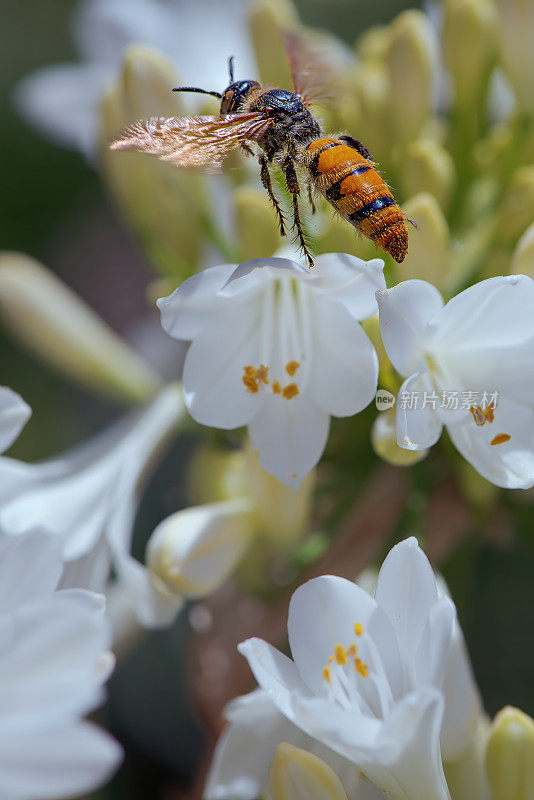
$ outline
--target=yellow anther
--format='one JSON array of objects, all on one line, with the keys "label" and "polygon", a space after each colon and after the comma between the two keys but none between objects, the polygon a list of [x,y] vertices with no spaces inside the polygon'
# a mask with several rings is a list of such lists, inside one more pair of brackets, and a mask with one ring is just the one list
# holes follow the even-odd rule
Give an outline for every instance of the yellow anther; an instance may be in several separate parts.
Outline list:
[{"label": "yellow anther", "polygon": [[483,426],[486,421],[486,417],[484,411],[478,406],[471,406],[469,409],[477,426]]},{"label": "yellow anther", "polygon": [[349,647],[347,651],[347,655],[349,655],[355,658],[356,658],[358,650],[357,649],[357,645],[354,643],[349,646]]},{"label": "yellow anther", "polygon": [[285,368],[289,376],[294,376],[297,370],[300,366],[300,363],[294,360],[290,360],[287,364]]},{"label": "yellow anther", "polygon": [[493,446],[502,444],[508,442],[511,438],[512,437],[508,434],[504,433],[499,433],[501,434],[497,434],[491,441],[490,444]]},{"label": "yellow anther", "polygon": [[323,679],[328,683],[332,682],[331,681],[330,667],[326,665],[323,669]]},{"label": "yellow anther", "polygon": [[368,665],[360,659],[358,657],[355,662],[355,666],[356,670],[362,677],[367,678],[369,673]]},{"label": "yellow anther", "polygon": [[328,660],[330,664],[331,663],[334,661],[334,656],[332,656],[334,655],[330,656]]},{"label": "yellow anther", "polygon": [[274,394],[280,394],[282,390],[280,384],[278,380],[275,380],[272,384],[272,390]]},{"label": "yellow anther", "polygon": [[347,662],[347,654],[345,650],[342,645],[336,645],[335,647],[334,654],[336,663],[341,666],[345,665]]},{"label": "yellow anther", "polygon": [[363,626],[360,622],[356,622],[354,626],[355,633],[357,636],[361,636],[363,633]]},{"label": "yellow anther", "polygon": [[257,369],[251,365],[245,366],[242,381],[246,388],[251,393],[258,393],[260,387],[259,384],[262,383],[266,385],[269,383],[268,376],[268,367],[262,364]]},{"label": "yellow anther", "polygon": [[282,391],[282,395],[285,399],[289,400],[299,394],[299,390],[296,383],[291,383],[284,387]]}]

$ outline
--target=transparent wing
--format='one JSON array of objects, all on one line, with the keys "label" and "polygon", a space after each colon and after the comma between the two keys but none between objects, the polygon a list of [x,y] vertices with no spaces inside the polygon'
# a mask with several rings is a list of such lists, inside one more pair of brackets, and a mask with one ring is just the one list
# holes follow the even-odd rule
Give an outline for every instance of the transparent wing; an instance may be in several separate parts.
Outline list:
[{"label": "transparent wing", "polygon": [[283,37],[284,47],[292,75],[294,90],[301,98],[306,105],[334,100],[340,96],[340,79],[341,65],[335,64],[324,41],[304,32],[286,32]]},{"label": "transparent wing", "polygon": [[229,153],[247,141],[257,141],[273,122],[260,113],[243,114],[227,115],[223,117],[205,116],[158,118],[154,117],[145,121],[140,121],[127,128],[118,138],[111,142],[110,147],[114,150],[135,149],[158,156],[162,160],[169,161],[183,167],[201,166],[210,165],[214,167],[220,167],[223,160]]}]

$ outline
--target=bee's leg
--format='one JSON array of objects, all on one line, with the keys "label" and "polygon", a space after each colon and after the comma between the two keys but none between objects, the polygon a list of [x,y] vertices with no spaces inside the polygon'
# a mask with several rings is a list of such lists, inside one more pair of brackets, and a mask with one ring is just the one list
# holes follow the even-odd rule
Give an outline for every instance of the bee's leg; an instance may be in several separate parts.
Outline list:
[{"label": "bee's leg", "polygon": [[315,214],[317,209],[315,203],[313,193],[313,189],[312,184],[310,181],[308,184],[308,198],[310,206],[311,206],[312,214]]},{"label": "bee's leg", "polygon": [[297,229],[297,236],[303,254],[311,268],[314,264],[313,260],[307,246],[301,221],[298,203],[298,199],[300,192],[300,187],[293,160],[290,155],[286,155],[281,163],[281,168],[285,176],[288,189],[292,197],[294,219],[294,223],[293,227]]},{"label": "bee's leg", "polygon": [[270,174],[266,158],[262,154],[259,157],[259,162],[261,170],[260,173],[260,177],[263,185],[267,192],[276,212],[280,227],[280,232],[281,236],[285,236],[285,219],[279,203],[273,191],[271,181]]},{"label": "bee's leg", "polygon": [[366,146],[360,141],[349,135],[342,135],[338,138],[344,141],[359,152],[363,157],[374,163],[376,163],[374,158]]}]

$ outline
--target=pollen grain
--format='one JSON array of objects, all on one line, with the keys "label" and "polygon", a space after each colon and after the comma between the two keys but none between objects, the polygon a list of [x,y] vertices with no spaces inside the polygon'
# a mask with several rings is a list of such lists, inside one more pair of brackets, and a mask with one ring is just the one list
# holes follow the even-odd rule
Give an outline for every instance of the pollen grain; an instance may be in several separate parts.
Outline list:
[{"label": "pollen grain", "polygon": [[294,376],[297,370],[300,366],[300,362],[294,361],[296,360],[292,360],[287,363],[285,368],[288,375],[292,377]]},{"label": "pollen grain", "polygon": [[287,385],[282,389],[282,395],[285,399],[289,400],[293,398],[300,393],[296,383],[291,383]]}]

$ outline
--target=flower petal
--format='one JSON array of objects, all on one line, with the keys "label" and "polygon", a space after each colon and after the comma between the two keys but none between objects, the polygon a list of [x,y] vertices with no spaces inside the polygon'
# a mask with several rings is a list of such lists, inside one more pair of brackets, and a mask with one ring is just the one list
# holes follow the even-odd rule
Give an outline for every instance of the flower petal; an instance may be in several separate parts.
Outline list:
[{"label": "flower petal", "polygon": [[534,290],[534,281],[529,277],[522,275],[489,278],[473,285],[451,299],[432,321],[428,331],[437,347],[441,342],[448,348],[473,349],[500,348],[509,344],[518,345],[533,338]]},{"label": "flower petal", "polygon": [[0,640],[2,644],[2,658],[0,662],[0,731],[18,730],[26,726],[36,728],[54,724],[65,715],[85,713],[101,701],[101,685],[107,676],[107,661],[104,657],[110,645],[110,629],[105,618],[105,606],[102,596],[80,590],[67,590],[53,593],[48,599],[39,598],[26,603],[11,615],[0,619]]},{"label": "flower petal", "polygon": [[447,659],[451,643],[456,614],[454,605],[448,597],[442,597],[434,603],[430,609],[420,640],[415,653],[415,676],[414,685],[441,688],[444,679]]},{"label": "flower petal", "polygon": [[313,310],[313,369],[308,390],[319,408],[332,415],[342,417],[358,413],[372,401],[375,395],[378,381],[378,359],[373,345],[362,329],[344,307],[337,301],[321,297]]},{"label": "flower petal", "polygon": [[361,259],[351,255],[339,253],[330,253],[316,256],[314,275],[317,279],[312,286],[313,290],[339,301],[344,305],[354,319],[361,321],[374,314],[377,310],[376,290],[385,290],[386,286],[383,273],[384,263],[382,259],[376,259],[366,262]]},{"label": "flower petal", "polygon": [[534,486],[534,408],[506,397],[499,397],[494,423],[477,426],[471,418],[457,425],[449,426],[447,430],[455,446],[466,460],[470,462],[481,475],[496,485],[505,488],[519,488],[526,489]]},{"label": "flower petal", "polygon": [[186,356],[183,373],[183,388],[185,403],[191,415],[197,422],[214,427],[229,429],[246,425],[259,414],[266,399],[265,387],[260,386],[257,393],[250,392],[243,382],[245,366],[259,367],[262,362],[261,333],[258,323],[260,312],[260,300],[254,299],[239,307],[239,314],[237,320],[235,308],[231,306],[212,313],[211,321],[193,341]]},{"label": "flower petal", "polygon": [[52,66],[41,69],[22,79],[15,88],[14,103],[22,117],[34,128],[61,146],[80,151],[89,157],[93,156],[98,134],[98,103],[104,87],[111,74],[108,67],[98,64],[66,64]]},{"label": "flower petal", "polygon": [[268,397],[261,411],[249,424],[249,432],[252,448],[258,452],[260,464],[270,474],[274,476],[291,488],[298,488],[305,476],[320,460],[328,439],[330,420],[328,413],[317,408],[308,396],[300,394],[288,400],[278,395]]},{"label": "flower petal", "polygon": [[66,798],[85,793],[105,783],[117,768],[122,758],[122,749],[111,736],[88,722],[71,722],[60,726],[55,725],[43,730],[25,729],[18,732],[0,733],[0,784],[2,788],[2,796],[14,800],[46,800],[51,797]]},{"label": "flower petal", "polygon": [[404,282],[388,290],[378,291],[376,296],[379,308],[381,334],[388,356],[397,370],[405,376],[421,368],[422,351],[426,326],[433,317],[443,306],[443,300],[438,290],[432,284],[416,279]]},{"label": "flower petal", "polygon": [[8,449],[15,440],[31,415],[32,411],[28,404],[16,393],[7,387],[0,387],[0,454]]},{"label": "flower petal", "polygon": [[220,302],[217,297],[218,292],[222,289],[236,268],[235,264],[227,264],[208,268],[184,281],[171,295],[158,299],[156,304],[161,313],[161,323],[164,330],[173,338],[191,342],[201,331],[212,316],[214,307]]},{"label": "flower petal", "polygon": [[[424,391],[433,392],[427,372],[418,372],[406,379],[399,390],[396,411],[396,428],[397,442],[400,447],[411,450],[425,450],[435,444],[441,436],[442,424],[437,408],[435,409],[429,404],[424,403]],[[410,408],[410,397],[415,397],[415,408]],[[408,402],[403,401],[405,396]]]},{"label": "flower petal", "polygon": [[365,628],[376,607],[376,602],[359,586],[343,578],[334,576],[322,576],[304,583],[294,592],[289,606],[288,625],[289,642],[295,663],[303,680],[313,692],[322,692],[324,686],[323,669],[338,643],[347,648],[356,638],[354,623],[361,622]]},{"label": "flower petal", "polygon": [[44,598],[55,590],[62,574],[61,547],[56,538],[47,531],[35,529],[13,537],[0,531],[0,614],[15,611],[25,602],[42,597]]},{"label": "flower petal", "polygon": [[378,576],[375,596],[375,600],[388,616],[395,630],[401,658],[408,670],[406,677],[409,681],[413,675],[414,655],[421,640],[426,621],[432,607],[438,601],[438,593],[434,574],[426,556],[419,547],[415,537],[411,537],[392,548],[382,565]]},{"label": "flower petal", "polygon": [[457,620],[453,632],[452,641],[447,655],[443,685],[443,692],[445,699],[445,706],[443,723],[441,733],[441,744],[444,761],[455,761],[472,740],[482,716],[482,708],[480,696],[476,685],[462,632]]}]

